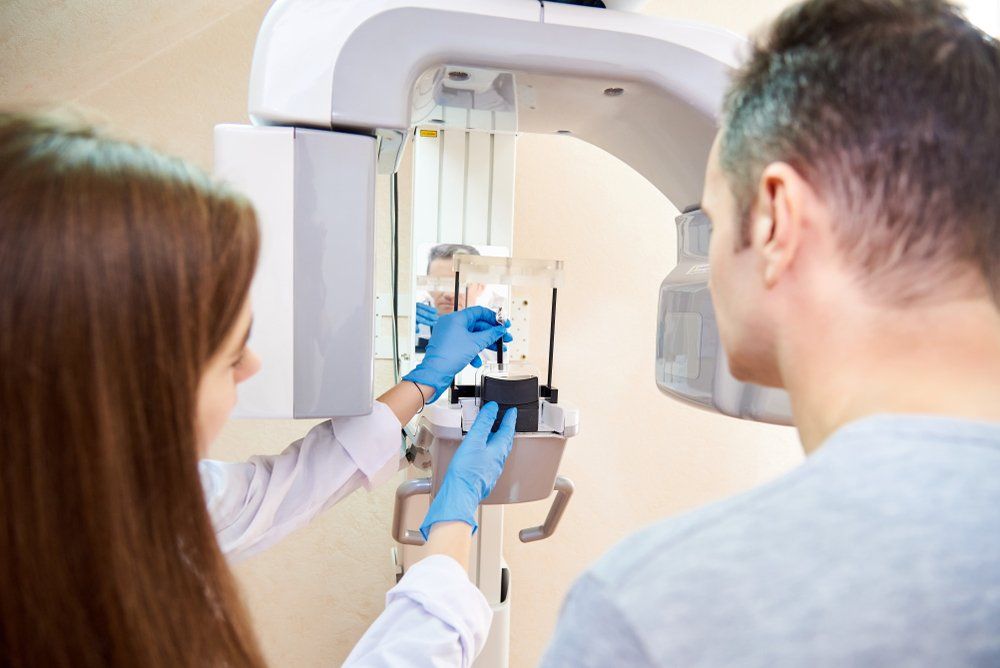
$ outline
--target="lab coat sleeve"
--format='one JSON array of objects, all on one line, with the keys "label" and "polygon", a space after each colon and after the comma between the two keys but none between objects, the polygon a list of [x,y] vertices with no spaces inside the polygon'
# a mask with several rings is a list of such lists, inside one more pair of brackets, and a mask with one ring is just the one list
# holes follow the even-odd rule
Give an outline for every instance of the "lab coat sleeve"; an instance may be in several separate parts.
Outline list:
[{"label": "lab coat sleeve", "polygon": [[369,489],[385,481],[398,470],[401,452],[401,425],[389,407],[375,401],[372,413],[366,416],[333,419],[317,425],[302,439],[293,443],[280,454],[251,457],[248,461],[235,463],[204,459],[198,465],[207,504],[221,549],[232,562],[268,548],[361,486]]},{"label": "lab coat sleeve", "polygon": [[492,618],[492,612],[484,596],[470,581],[466,572],[453,558],[435,554],[414,564],[395,587],[387,593],[385,609],[366,632],[343,665],[348,668],[470,667],[486,642]]}]

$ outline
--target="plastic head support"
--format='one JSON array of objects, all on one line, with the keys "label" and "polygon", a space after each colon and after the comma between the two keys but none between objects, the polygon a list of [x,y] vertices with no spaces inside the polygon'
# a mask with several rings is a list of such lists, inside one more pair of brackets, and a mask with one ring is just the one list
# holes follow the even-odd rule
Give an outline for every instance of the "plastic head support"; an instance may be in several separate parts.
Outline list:
[{"label": "plastic head support", "polygon": [[711,223],[699,208],[679,215],[676,219],[678,235],[678,264],[661,284],[657,338],[656,379],[658,387],[667,395],[701,408],[744,419],[779,424],[791,424],[791,409],[788,395],[783,391],[744,383],[735,379],[730,372],[726,356],[721,347],[714,310],[708,285],[709,277],[708,251],[711,229]]}]

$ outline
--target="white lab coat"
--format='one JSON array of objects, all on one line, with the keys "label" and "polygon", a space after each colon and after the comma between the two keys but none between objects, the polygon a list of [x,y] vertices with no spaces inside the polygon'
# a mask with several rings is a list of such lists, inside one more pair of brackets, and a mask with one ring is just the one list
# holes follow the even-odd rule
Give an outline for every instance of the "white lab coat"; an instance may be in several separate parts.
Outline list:
[{"label": "white lab coat", "polygon": [[[305,438],[292,444],[281,454],[251,457],[247,462],[200,461],[199,469],[208,507],[222,551],[234,562],[268,548],[359,487],[370,489],[389,478],[400,466],[400,424],[389,408],[377,401],[369,416],[332,419],[313,428]],[[492,618],[491,608],[457,562],[440,554],[423,560],[412,566],[386,597],[386,607],[358,643],[344,665],[354,667],[381,666],[470,666],[484,645]]]}]

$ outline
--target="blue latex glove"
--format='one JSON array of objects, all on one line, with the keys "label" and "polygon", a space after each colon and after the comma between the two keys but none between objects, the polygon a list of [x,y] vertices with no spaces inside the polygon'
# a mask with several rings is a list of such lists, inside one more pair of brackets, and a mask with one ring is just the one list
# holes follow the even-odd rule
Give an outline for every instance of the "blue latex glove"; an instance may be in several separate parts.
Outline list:
[{"label": "blue latex glove", "polygon": [[498,413],[498,405],[493,401],[482,407],[473,425],[450,462],[443,482],[432,502],[420,530],[426,541],[432,525],[439,522],[460,521],[469,524],[474,534],[478,527],[475,517],[479,505],[492,491],[503,470],[505,462],[512,448],[517,414],[516,408],[508,408],[497,431],[490,433]]},{"label": "blue latex glove", "polygon": [[510,342],[512,338],[507,331],[510,322],[498,326],[494,311],[480,306],[474,306],[460,311],[440,316],[426,348],[424,360],[403,379],[435,388],[435,393],[429,403],[437,400],[443,392],[449,388],[454,377],[470,363],[477,368],[483,364],[478,354],[501,338]]},{"label": "blue latex glove", "polygon": [[435,307],[419,301],[416,305],[416,321],[417,325],[425,325],[431,327],[435,326],[439,318],[438,313]]}]

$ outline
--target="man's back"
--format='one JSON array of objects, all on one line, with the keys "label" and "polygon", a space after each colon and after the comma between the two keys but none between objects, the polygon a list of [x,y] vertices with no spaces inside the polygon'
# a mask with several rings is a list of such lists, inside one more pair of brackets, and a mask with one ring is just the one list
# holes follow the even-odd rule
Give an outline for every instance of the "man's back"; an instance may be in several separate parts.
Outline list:
[{"label": "man's back", "polygon": [[555,638],[543,662],[543,666],[704,665],[774,666],[779,665],[1000,665],[1000,424],[914,416],[881,416],[858,421],[840,430],[804,465],[769,485],[646,530],[622,542],[578,581],[565,604]]}]

